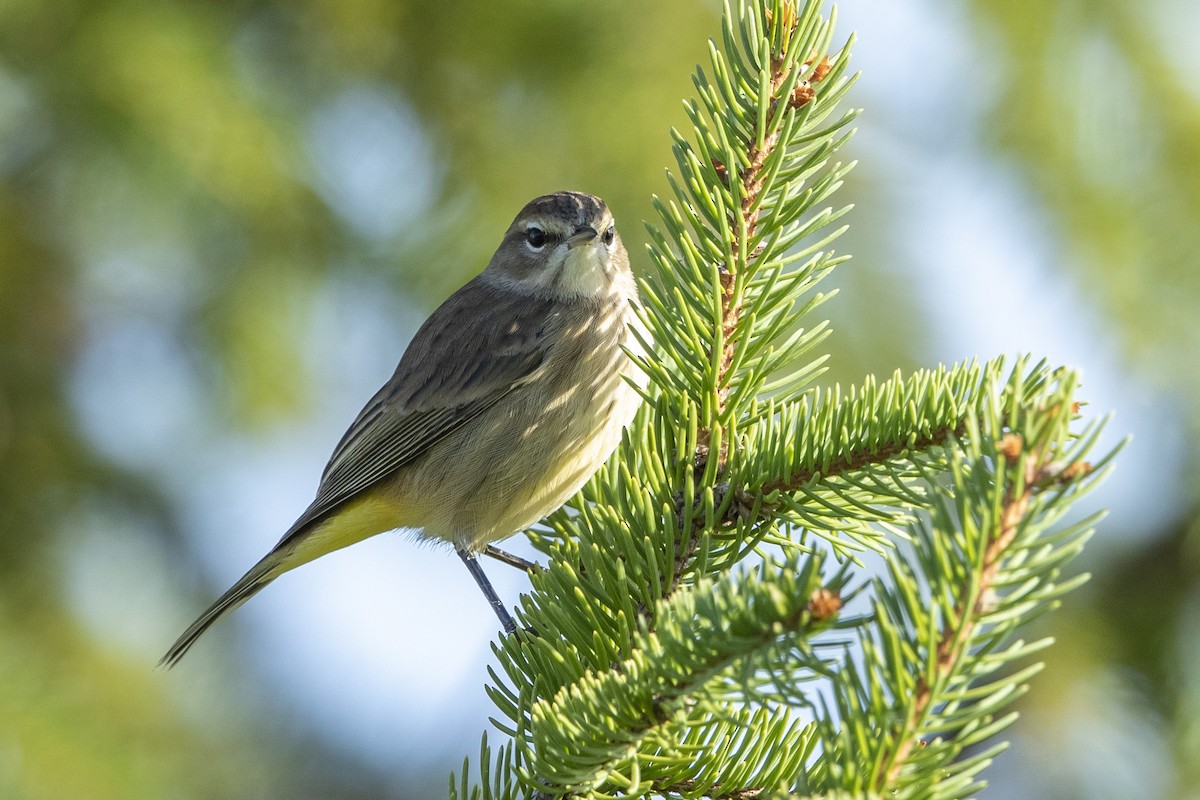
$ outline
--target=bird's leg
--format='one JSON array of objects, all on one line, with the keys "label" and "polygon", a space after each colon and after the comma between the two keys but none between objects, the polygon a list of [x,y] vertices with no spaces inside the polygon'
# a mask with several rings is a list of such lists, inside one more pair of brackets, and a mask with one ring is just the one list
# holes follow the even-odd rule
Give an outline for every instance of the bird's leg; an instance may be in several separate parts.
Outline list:
[{"label": "bird's leg", "polygon": [[540,571],[541,567],[537,564],[505,551],[488,544],[483,552],[487,555],[501,562],[531,574]]},{"label": "bird's leg", "polygon": [[474,553],[458,547],[456,551],[472,575],[499,619],[506,633],[511,634],[516,631],[515,623],[484,573]]}]

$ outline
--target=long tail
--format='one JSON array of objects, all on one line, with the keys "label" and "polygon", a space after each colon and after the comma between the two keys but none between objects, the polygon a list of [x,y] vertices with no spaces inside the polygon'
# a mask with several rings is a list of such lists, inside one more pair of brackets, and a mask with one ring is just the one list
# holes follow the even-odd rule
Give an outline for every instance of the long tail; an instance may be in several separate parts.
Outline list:
[{"label": "long tail", "polygon": [[216,601],[184,631],[159,661],[159,667],[171,668],[182,658],[202,634],[223,615],[239,606],[267,585],[286,569],[280,569],[281,560],[279,551],[272,551],[252,568]]}]

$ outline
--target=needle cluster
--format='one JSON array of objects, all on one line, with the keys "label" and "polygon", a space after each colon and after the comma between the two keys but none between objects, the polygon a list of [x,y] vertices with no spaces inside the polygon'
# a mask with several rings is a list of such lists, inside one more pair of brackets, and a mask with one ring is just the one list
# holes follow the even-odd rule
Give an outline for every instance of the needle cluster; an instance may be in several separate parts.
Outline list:
[{"label": "needle cluster", "polygon": [[834,15],[824,16],[820,2],[729,0],[708,69],[696,71],[688,135],[675,131],[671,196],[656,200],[659,220],[649,227],[651,273],[644,283],[646,402],[613,459],[532,538],[546,558],[517,614],[519,630],[494,645],[498,664],[488,688],[505,743],[493,749],[485,736],[477,765],[450,779],[453,798],[576,797],[580,798],[963,797],[973,794],[1036,664],[1028,657],[1047,643],[1015,639],[1014,631],[1053,605],[1083,578],[1060,579],[1065,564],[1080,550],[1094,520],[1063,521],[1070,504],[1102,477],[1108,458],[1087,462],[1101,423],[1080,421],[1075,372],[1025,360],[973,362],[864,382],[847,390],[813,386],[823,367],[819,282],[846,259],[830,249],[847,208],[828,205],[851,165],[835,159],[855,114],[838,108],[855,77],[847,72],[850,42],[834,48]]}]

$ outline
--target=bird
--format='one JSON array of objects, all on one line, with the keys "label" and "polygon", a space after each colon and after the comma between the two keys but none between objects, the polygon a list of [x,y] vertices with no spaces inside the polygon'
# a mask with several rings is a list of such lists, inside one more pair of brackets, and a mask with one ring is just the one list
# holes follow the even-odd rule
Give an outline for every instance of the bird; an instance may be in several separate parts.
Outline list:
[{"label": "bird", "polygon": [[242,604],[281,575],[330,552],[391,530],[412,529],[423,539],[449,543],[472,574],[508,634],[517,628],[476,560],[483,551],[518,565],[522,561],[495,548],[492,543],[523,531],[567,501],[608,460],[640,406],[646,379],[635,358],[643,352],[637,285],[610,209],[600,198],[578,191],[561,191],[534,198],[517,214],[485,268],[442,303],[417,330],[391,377],[367,403],[338,442],[320,478],[315,497],[275,546],[179,635],[159,663],[173,667],[218,619]]}]

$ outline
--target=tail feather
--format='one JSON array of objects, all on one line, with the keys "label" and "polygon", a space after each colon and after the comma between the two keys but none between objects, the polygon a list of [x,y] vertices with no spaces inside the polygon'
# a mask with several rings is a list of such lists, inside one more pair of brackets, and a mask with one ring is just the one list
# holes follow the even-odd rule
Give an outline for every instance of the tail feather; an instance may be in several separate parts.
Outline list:
[{"label": "tail feather", "polygon": [[281,571],[277,569],[279,560],[276,553],[272,553],[257,564],[223,594],[197,619],[184,631],[159,661],[159,666],[169,669],[176,665],[203,633],[221,617],[239,606],[271,582]]},{"label": "tail feather", "polygon": [[341,506],[327,518],[307,521],[307,512],[273,549],[189,626],[161,659],[159,665],[166,668],[174,666],[205,631],[221,617],[246,601],[281,574],[328,553],[382,532],[402,526],[404,521],[392,500],[365,492]]}]

